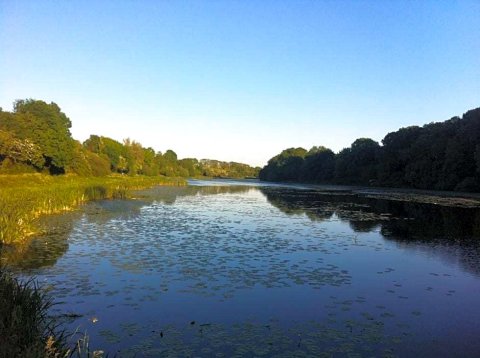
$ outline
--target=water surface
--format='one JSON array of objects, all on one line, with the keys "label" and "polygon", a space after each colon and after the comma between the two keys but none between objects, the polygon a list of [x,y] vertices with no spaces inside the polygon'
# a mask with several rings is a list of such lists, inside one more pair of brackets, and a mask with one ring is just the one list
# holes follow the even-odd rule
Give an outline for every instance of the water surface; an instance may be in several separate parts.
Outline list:
[{"label": "water surface", "polygon": [[28,251],[3,255],[8,264],[23,276],[36,276],[59,302],[54,313],[63,316],[69,328],[88,332],[91,347],[122,356],[203,356],[260,356],[264,357],[375,356],[473,357],[480,355],[480,244],[480,210],[456,208],[362,197],[346,191],[326,191],[304,186],[259,185],[255,182],[193,181],[189,187],[161,187],[137,193],[137,200],[102,201],[88,204],[78,212],[44,218],[45,233],[34,240]]}]

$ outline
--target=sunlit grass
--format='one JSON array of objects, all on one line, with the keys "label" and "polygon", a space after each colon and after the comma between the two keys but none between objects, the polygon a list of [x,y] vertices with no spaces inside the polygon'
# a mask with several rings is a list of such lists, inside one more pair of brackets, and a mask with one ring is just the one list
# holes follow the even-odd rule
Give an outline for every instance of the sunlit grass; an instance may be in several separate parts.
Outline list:
[{"label": "sunlit grass", "polygon": [[21,242],[36,231],[35,221],[42,215],[57,213],[72,210],[87,201],[114,198],[127,198],[130,191],[158,185],[185,185],[184,179],[160,177],[148,177],[140,176],[132,177],[119,175],[106,177],[93,177],[89,178],[74,176],[51,176],[36,174],[26,175],[0,175],[0,243],[9,244]]}]

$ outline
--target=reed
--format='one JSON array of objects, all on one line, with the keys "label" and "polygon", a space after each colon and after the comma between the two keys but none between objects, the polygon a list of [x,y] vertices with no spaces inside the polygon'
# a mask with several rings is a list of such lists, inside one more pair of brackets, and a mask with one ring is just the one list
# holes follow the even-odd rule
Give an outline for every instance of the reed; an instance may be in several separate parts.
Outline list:
[{"label": "reed", "polygon": [[25,281],[15,278],[11,272],[0,266],[0,358],[8,358],[107,358],[103,351],[90,349],[88,342],[90,338],[85,334],[78,336],[77,332],[67,334],[63,328],[61,320],[56,316],[51,315],[50,310],[54,304],[52,298],[32,279]]},{"label": "reed", "polygon": [[34,281],[21,282],[0,267],[0,357],[59,357],[67,354],[66,344],[62,332],[56,332],[57,326],[55,320],[49,316],[48,312],[52,304],[52,300],[45,295],[38,287]]},{"label": "reed", "polygon": [[186,185],[185,179],[161,177],[150,177],[140,176],[132,177],[119,175],[104,177],[52,176],[37,174],[26,174],[24,175],[0,175],[0,244],[11,244],[20,243],[36,232],[36,221],[40,216],[72,210],[87,201],[116,198],[127,198],[132,191],[158,185]]}]

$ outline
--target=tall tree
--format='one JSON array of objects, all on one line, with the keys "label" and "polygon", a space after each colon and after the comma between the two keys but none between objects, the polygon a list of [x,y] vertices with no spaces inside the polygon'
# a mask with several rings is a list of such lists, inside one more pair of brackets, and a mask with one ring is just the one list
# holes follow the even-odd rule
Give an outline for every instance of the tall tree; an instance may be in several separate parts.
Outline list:
[{"label": "tall tree", "polygon": [[379,144],[375,141],[369,138],[360,138],[353,142],[350,148],[343,149],[337,156],[335,170],[335,178],[339,183],[362,184],[367,185],[376,181],[377,177],[377,159],[379,154],[380,148]]},{"label": "tall tree", "polygon": [[12,120],[2,124],[19,138],[24,140],[28,139],[36,143],[40,148],[45,159],[46,165],[53,174],[64,173],[66,168],[72,160],[73,154],[73,140],[70,133],[71,123],[68,117],[61,111],[59,106],[53,102],[49,104],[43,101],[29,99],[25,100],[17,100],[14,105],[14,116]]},{"label": "tall tree", "polygon": [[335,155],[333,151],[323,146],[313,146],[308,152],[305,157],[305,161],[301,170],[301,179],[307,181],[321,183],[331,182],[334,176],[335,160]]},{"label": "tall tree", "polygon": [[262,169],[259,174],[260,179],[272,181],[293,181],[298,180],[298,176],[301,171],[307,151],[303,148],[289,148],[284,150],[278,155],[269,160],[267,166]]}]

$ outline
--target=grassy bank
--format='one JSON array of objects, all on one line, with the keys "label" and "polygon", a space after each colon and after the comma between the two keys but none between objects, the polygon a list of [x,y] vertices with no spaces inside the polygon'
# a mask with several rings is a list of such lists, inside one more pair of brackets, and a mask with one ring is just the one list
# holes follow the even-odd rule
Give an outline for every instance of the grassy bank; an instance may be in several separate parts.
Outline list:
[{"label": "grassy bank", "polygon": [[160,177],[150,177],[138,176],[132,177],[119,175],[104,177],[93,177],[89,178],[74,176],[52,176],[36,174],[24,175],[0,175],[0,244],[20,243],[36,231],[35,221],[42,215],[57,213],[70,210],[87,201],[112,198],[127,198],[130,191],[158,185],[185,185],[184,179]]}]

